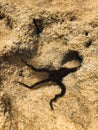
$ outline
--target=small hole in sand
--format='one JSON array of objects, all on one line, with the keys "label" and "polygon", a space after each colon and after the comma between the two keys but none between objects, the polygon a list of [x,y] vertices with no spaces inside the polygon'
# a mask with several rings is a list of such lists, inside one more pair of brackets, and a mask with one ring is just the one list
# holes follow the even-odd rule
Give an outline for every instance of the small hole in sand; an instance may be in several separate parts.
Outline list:
[{"label": "small hole in sand", "polygon": [[89,39],[86,43],[85,41],[85,46],[87,49],[90,45],[91,47],[92,41],[92,39]]}]

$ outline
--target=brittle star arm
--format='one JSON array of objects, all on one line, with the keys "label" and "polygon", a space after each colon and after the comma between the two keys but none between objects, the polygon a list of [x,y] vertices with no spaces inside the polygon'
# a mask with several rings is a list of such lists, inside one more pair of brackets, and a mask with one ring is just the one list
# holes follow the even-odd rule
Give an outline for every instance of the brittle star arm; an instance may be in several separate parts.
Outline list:
[{"label": "brittle star arm", "polygon": [[61,89],[61,92],[59,94],[55,95],[55,97],[54,98],[50,100],[50,104],[52,111],[54,109],[53,106],[53,102],[56,102],[58,98],[62,97],[62,95],[63,97],[66,92],[66,87],[61,81],[57,81],[59,82],[56,82],[57,86],[58,84]]},{"label": "brittle star arm", "polygon": [[40,81],[30,86],[25,84],[21,82],[17,82],[27,88],[32,89],[37,86],[43,83],[49,82],[50,81],[48,77],[47,79]]},{"label": "brittle star arm", "polygon": [[72,68],[67,68],[70,73],[77,71],[81,66],[80,64],[79,66]]},{"label": "brittle star arm", "polygon": [[69,74],[70,73],[72,73],[78,70],[81,66],[80,64],[80,66],[72,68],[65,68],[67,67],[61,68],[59,70],[62,74],[63,72],[63,76],[65,76]]},{"label": "brittle star arm", "polygon": [[22,60],[23,64],[24,63],[33,70],[37,72],[49,72],[49,70],[44,68],[42,69],[35,68],[35,67],[27,63],[26,61]]}]

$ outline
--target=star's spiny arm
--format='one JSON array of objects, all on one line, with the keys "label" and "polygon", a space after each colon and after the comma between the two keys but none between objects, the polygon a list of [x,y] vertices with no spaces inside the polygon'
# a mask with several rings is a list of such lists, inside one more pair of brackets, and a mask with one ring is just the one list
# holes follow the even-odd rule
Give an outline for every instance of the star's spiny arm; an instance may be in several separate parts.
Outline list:
[{"label": "star's spiny arm", "polygon": [[35,67],[27,63],[26,61],[22,60],[23,64],[24,63],[33,70],[37,72],[49,72],[49,70],[44,68],[42,69],[35,68]]},{"label": "star's spiny arm", "polygon": [[81,65],[73,68],[69,68],[63,67],[65,68],[61,68],[57,71],[59,71],[65,74],[64,76],[68,75],[70,73],[77,71],[81,66]]},{"label": "star's spiny arm", "polygon": [[30,86],[25,84],[21,82],[17,82],[27,88],[32,89],[37,86],[44,83],[51,81],[47,78],[48,79],[43,80],[38,82],[33,85]]},{"label": "star's spiny arm", "polygon": [[54,98],[50,100],[50,104],[52,111],[54,109],[53,106],[53,102],[56,102],[58,98],[62,97],[66,92],[66,86],[62,83],[60,82],[62,81],[57,81],[56,84],[59,85],[60,89],[61,87],[61,93],[60,93],[56,95],[55,96]]},{"label": "star's spiny arm", "polygon": [[79,66],[72,68],[67,68],[70,73],[77,71],[81,66],[80,64]]}]

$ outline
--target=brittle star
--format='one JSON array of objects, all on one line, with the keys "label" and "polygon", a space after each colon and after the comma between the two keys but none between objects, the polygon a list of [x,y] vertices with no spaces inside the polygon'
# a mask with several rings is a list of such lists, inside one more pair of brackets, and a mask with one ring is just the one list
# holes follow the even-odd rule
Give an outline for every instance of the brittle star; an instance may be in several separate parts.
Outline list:
[{"label": "brittle star", "polygon": [[65,68],[61,68],[58,70],[49,70],[44,68],[40,69],[36,68],[33,66],[29,64],[23,60],[22,59],[23,63],[24,63],[33,70],[37,72],[44,72],[48,73],[48,78],[45,79],[34,84],[30,86],[25,84],[21,82],[17,82],[27,88],[32,89],[38,85],[42,84],[43,83],[50,82],[51,81],[55,83],[60,87],[61,91],[59,94],[55,95],[55,97],[54,98],[50,100],[50,105],[51,109],[55,109],[53,107],[53,102],[57,101],[57,99],[63,96],[64,96],[64,95],[66,92],[66,86],[62,83],[63,77],[67,76],[68,74],[74,72],[78,70],[76,69],[78,69],[82,66],[80,65],[78,66],[73,68],[69,68],[63,67]]}]

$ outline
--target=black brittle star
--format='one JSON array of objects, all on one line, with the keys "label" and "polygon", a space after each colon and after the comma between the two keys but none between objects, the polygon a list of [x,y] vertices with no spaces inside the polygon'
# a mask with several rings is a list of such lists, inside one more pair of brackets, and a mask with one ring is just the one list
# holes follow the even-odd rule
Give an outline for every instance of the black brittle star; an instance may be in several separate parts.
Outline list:
[{"label": "black brittle star", "polygon": [[36,68],[33,66],[27,63],[26,61],[22,60],[23,62],[24,63],[33,70],[37,72],[44,72],[48,73],[48,78],[45,79],[34,84],[30,86],[25,84],[21,82],[17,82],[27,88],[32,89],[38,85],[42,84],[43,83],[50,82],[51,81],[55,83],[60,87],[61,91],[59,94],[55,95],[55,97],[54,98],[50,100],[50,105],[51,109],[55,109],[53,107],[53,102],[57,101],[57,99],[63,96],[64,96],[64,95],[66,92],[66,86],[62,83],[63,77],[67,76],[69,73],[73,73],[74,72],[78,70],[76,69],[78,69],[82,66],[80,65],[78,66],[73,68],[69,68],[63,67],[65,68],[61,68],[58,70],[49,70],[44,68],[40,69]]}]

